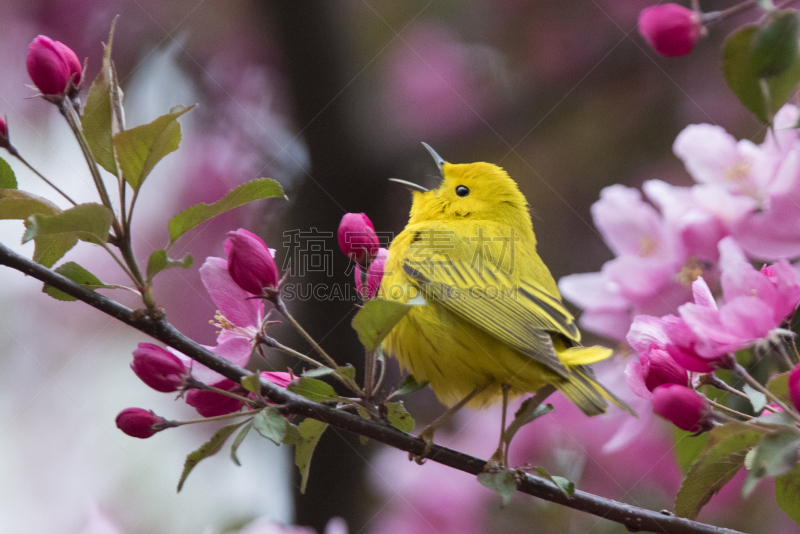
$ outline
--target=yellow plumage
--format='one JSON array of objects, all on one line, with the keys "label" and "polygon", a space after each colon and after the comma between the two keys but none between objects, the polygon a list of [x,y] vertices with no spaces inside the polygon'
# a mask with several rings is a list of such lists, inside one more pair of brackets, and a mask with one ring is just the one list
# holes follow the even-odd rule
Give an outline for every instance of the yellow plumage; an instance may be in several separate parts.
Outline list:
[{"label": "yellow plumage", "polygon": [[549,384],[560,390],[588,416],[604,412],[607,399],[629,409],[595,380],[589,364],[610,357],[612,350],[602,347],[580,347],[580,334],[571,315],[564,307],[554,279],[536,252],[536,241],[526,199],[504,169],[488,163],[454,164],[441,162],[443,181],[438,189],[425,192],[414,191],[409,224],[392,242],[381,288],[382,298],[406,302],[422,297],[426,304],[414,307],[394,328],[384,341],[384,352],[396,356],[402,366],[420,380],[427,380],[439,399],[450,407],[477,389],[483,388],[467,405],[477,409],[499,399],[506,383],[512,396],[536,391]]}]

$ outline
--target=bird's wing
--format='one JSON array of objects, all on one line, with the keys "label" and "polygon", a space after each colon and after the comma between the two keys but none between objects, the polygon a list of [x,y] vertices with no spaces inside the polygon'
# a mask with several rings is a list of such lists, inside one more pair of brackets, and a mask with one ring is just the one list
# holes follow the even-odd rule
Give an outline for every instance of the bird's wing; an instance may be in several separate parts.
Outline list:
[{"label": "bird's wing", "polygon": [[467,262],[438,260],[427,260],[419,261],[407,260],[403,265],[404,272],[418,284],[426,300],[434,300],[453,313],[467,320],[504,343],[527,355],[566,377],[569,373],[557,354],[552,342],[551,333],[557,333],[577,342],[580,338],[574,319],[558,298],[548,293],[544,288],[528,282],[512,280],[501,272],[496,274],[490,265],[476,269]]}]

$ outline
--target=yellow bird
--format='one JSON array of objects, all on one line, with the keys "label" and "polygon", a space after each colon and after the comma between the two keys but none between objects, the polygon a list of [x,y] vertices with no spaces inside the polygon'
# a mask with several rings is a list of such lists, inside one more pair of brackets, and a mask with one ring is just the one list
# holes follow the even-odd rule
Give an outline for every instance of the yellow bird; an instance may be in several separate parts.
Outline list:
[{"label": "yellow bird", "polygon": [[381,288],[381,297],[402,302],[424,299],[425,305],[415,306],[392,330],[383,343],[384,352],[395,357],[418,381],[427,380],[438,398],[451,409],[425,429],[421,435],[430,448],[434,430],[460,407],[480,408],[503,398],[503,422],[500,445],[493,458],[505,465],[505,455],[502,451],[507,398],[540,391],[539,402],[556,388],[588,415],[604,413],[607,399],[629,411],[629,407],[597,382],[590,365],[611,356],[612,350],[601,346],[581,347],[581,336],[574,319],[562,303],[556,283],[536,251],[536,241],[527,201],[514,180],[501,168],[490,163],[450,164],[423,143],[438,163],[443,179],[439,187],[430,191],[414,183],[392,179],[414,190],[409,222],[391,244]]}]

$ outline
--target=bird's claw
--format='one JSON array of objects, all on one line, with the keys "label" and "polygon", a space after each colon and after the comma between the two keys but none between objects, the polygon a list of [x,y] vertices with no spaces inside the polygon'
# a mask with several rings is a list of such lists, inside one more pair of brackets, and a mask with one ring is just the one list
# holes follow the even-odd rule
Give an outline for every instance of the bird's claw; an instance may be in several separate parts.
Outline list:
[{"label": "bird's claw", "polygon": [[421,432],[418,437],[424,441],[425,445],[423,452],[419,455],[414,455],[413,453],[409,453],[409,460],[414,460],[419,465],[423,464],[432,450],[434,444],[433,439],[435,429],[428,427]]}]

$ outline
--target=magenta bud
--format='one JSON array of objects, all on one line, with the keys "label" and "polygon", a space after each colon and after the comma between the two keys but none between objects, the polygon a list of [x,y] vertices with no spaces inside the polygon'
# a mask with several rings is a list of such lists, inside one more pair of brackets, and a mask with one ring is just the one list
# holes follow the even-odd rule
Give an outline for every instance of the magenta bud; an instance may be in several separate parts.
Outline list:
[{"label": "magenta bud", "polygon": [[791,372],[788,379],[788,386],[790,399],[795,408],[800,412],[800,365],[798,365]]},{"label": "magenta bud", "polygon": [[654,389],[652,401],[654,413],[670,421],[676,426],[686,431],[695,432],[701,430],[710,411],[705,398],[695,391],[682,385],[672,384],[665,384]]},{"label": "magenta bud", "polygon": [[[232,413],[241,409],[242,402],[234,398],[212,391],[200,389],[192,389],[187,392],[185,396],[185,400],[187,404],[195,408],[198,413],[204,417],[210,417]],[[237,388],[239,384],[227,378],[211,386],[227,391]]]},{"label": "magenta bud", "polygon": [[338,243],[343,253],[348,257],[354,260],[364,268],[374,258],[380,246],[378,237],[370,220],[364,213],[349,213],[344,215],[338,229]]},{"label": "magenta bud", "polygon": [[380,247],[374,259],[370,264],[367,270],[366,283],[363,274],[363,269],[357,264],[355,271],[355,281],[357,290],[365,300],[373,299],[378,293],[384,273],[384,268],[388,258],[388,250]]},{"label": "magenta bud", "polygon": [[256,295],[261,295],[264,288],[277,288],[280,278],[278,270],[271,252],[264,242],[257,236],[251,232],[241,228],[236,231],[229,232],[224,244],[224,248],[228,261],[228,271],[234,282],[247,292]]},{"label": "magenta bud", "polygon": [[701,33],[702,28],[699,15],[697,12],[682,6],[671,3],[648,7],[641,11],[638,20],[638,31],[649,45],[659,54],[666,57],[678,56],[688,54],[694,47]]},{"label": "magenta bud", "polygon": [[39,35],[29,45],[26,63],[28,72],[36,87],[45,95],[53,95],[62,94],[66,91],[70,78],[76,87],[82,79],[82,67],[74,51],[62,43],[51,39],[47,36]]},{"label": "magenta bud", "polygon": [[4,117],[0,114],[0,146],[2,146],[2,142],[8,140],[8,130],[6,121]]},{"label": "magenta bud", "polygon": [[282,388],[286,388],[292,380],[293,376],[287,372],[262,372],[260,375],[261,378],[266,380]]},{"label": "magenta bud", "polygon": [[648,390],[653,391],[656,387],[667,384],[676,384],[684,386],[688,386],[688,373],[684,368],[677,364],[667,351],[652,345],[649,351],[640,355],[639,359],[642,366],[644,382]]},{"label": "magenta bud", "polygon": [[167,422],[165,419],[156,415],[151,411],[140,408],[127,408],[120,412],[116,418],[116,424],[118,428],[126,434],[130,436],[142,439],[149,438],[164,428],[153,427],[156,425],[161,425]]},{"label": "magenta bud", "polygon": [[161,392],[173,392],[178,390],[188,372],[183,362],[173,354],[162,348],[150,343],[139,343],[137,349],[133,351],[133,359],[131,367],[135,374],[146,384],[155,390]]}]

